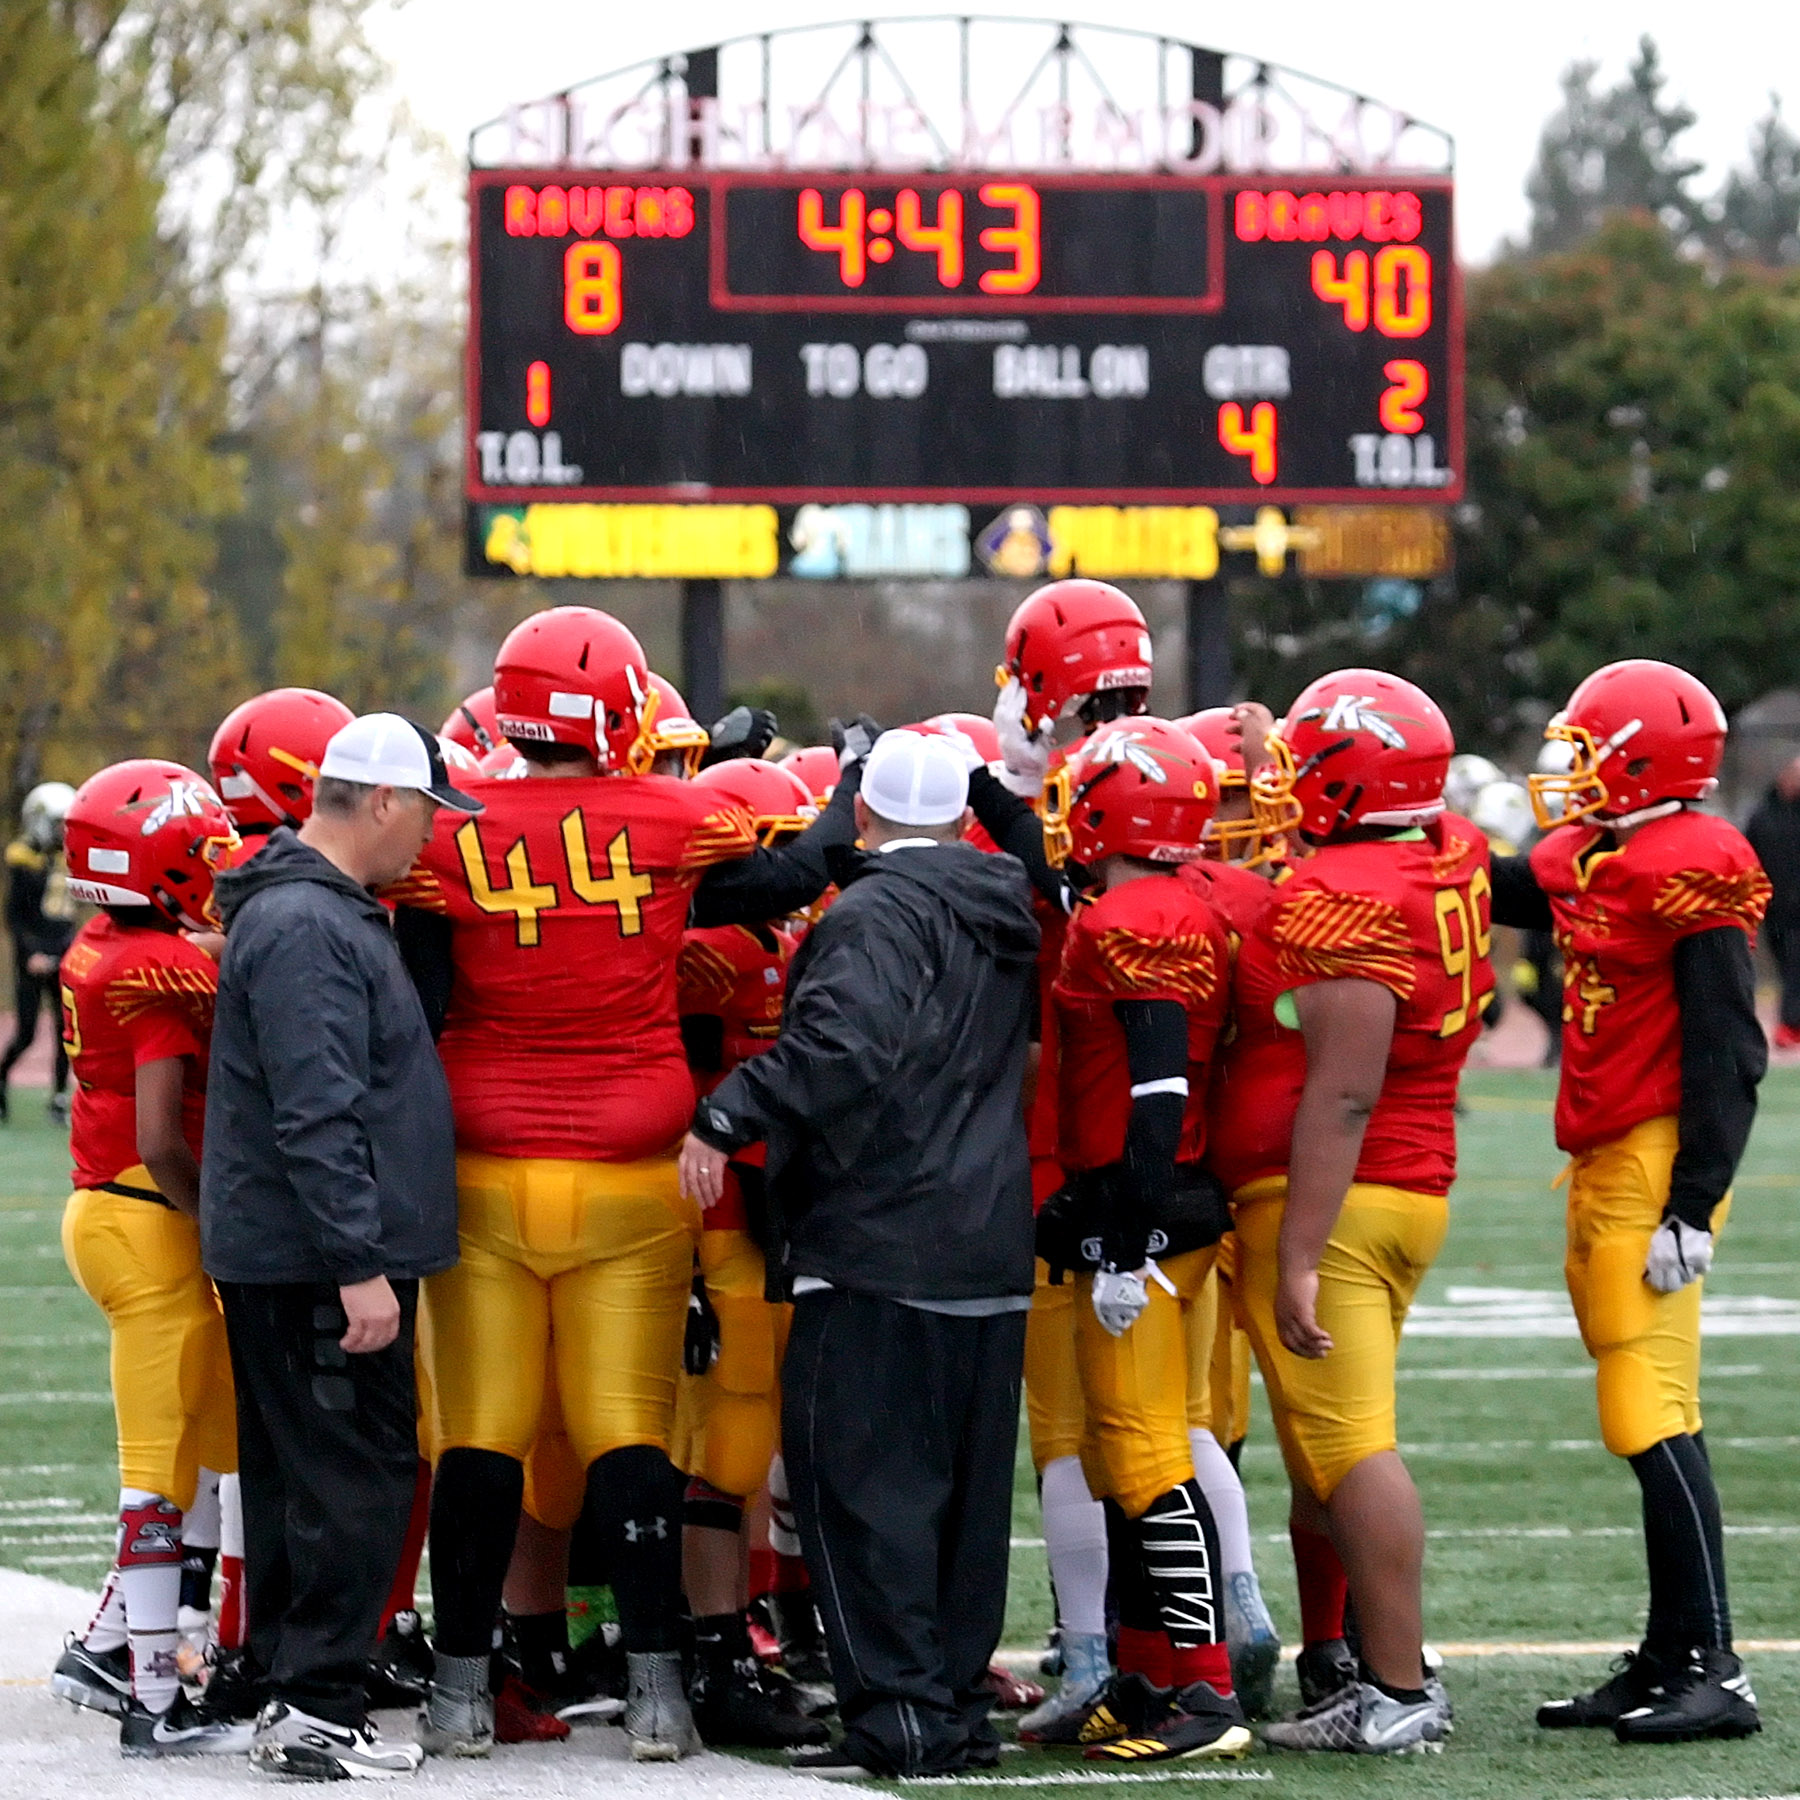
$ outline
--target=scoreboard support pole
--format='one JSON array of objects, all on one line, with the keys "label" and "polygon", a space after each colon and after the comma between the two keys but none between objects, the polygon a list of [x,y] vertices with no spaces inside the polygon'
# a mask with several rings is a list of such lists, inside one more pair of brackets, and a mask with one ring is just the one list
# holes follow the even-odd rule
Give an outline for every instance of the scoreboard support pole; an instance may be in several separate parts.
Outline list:
[{"label": "scoreboard support pole", "polygon": [[1234,679],[1228,593],[1221,579],[1188,581],[1186,604],[1186,669],[1189,712],[1231,702]]},{"label": "scoreboard support pole", "polygon": [[694,717],[707,727],[722,716],[725,706],[723,583],[720,579],[702,578],[682,580],[680,625],[683,694]]}]

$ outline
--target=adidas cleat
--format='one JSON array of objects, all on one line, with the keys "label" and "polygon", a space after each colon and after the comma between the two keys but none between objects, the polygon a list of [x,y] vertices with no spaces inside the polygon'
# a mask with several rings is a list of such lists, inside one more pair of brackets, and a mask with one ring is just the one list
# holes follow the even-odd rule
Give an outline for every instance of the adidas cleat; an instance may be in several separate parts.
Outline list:
[{"label": "adidas cleat", "polygon": [[1168,1716],[1174,1701],[1170,1691],[1158,1688],[1139,1673],[1115,1674],[1086,1704],[1038,1730],[1029,1741],[1042,1745],[1087,1746],[1148,1734]]},{"label": "adidas cleat", "polygon": [[97,1652],[89,1650],[82,1640],[71,1635],[52,1673],[49,1683],[51,1694],[81,1709],[92,1710],[112,1716],[122,1716],[131,1700],[131,1679],[129,1651],[124,1644],[112,1650]]},{"label": "adidas cleat", "polygon": [[1444,1702],[1430,1694],[1420,1702],[1398,1701],[1369,1683],[1356,1679],[1314,1706],[1288,1719],[1265,1727],[1263,1735],[1269,1746],[1293,1751],[1392,1754],[1439,1751],[1451,1727]]},{"label": "adidas cleat", "polygon": [[1664,1673],[1661,1663],[1646,1651],[1628,1651],[1613,1663],[1610,1678],[1593,1691],[1562,1700],[1546,1702],[1537,1710],[1536,1723],[1544,1729],[1611,1728],[1627,1713],[1647,1706]]},{"label": "adidas cleat", "polygon": [[1756,1697],[1736,1655],[1724,1650],[1696,1650],[1682,1667],[1664,1675],[1643,1704],[1622,1714],[1613,1727],[1620,1743],[1674,1743],[1709,1738],[1741,1738],[1762,1730]]},{"label": "adidas cleat", "polygon": [[1094,1745],[1084,1752],[1086,1761],[1118,1765],[1183,1760],[1238,1760],[1251,1750],[1254,1739],[1244,1725],[1242,1710],[1235,1697],[1222,1697],[1208,1684],[1200,1681],[1176,1693],[1162,1719],[1151,1730]]}]

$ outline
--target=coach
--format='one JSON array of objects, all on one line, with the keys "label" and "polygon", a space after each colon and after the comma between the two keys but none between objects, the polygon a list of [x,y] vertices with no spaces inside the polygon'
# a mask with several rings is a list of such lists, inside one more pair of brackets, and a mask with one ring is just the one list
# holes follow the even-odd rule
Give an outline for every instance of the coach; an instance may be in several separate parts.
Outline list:
[{"label": "coach", "polygon": [[223,1301],[236,1387],[250,1657],[272,1700],[260,1718],[252,1759],[279,1772],[331,1776],[406,1773],[416,1764],[416,1746],[386,1746],[366,1732],[362,1685],[411,1506],[417,1457],[413,1343],[417,1281],[457,1260],[453,1134],[448,1089],[417,994],[397,952],[386,911],[371,891],[404,875],[425,845],[439,805],[477,813],[481,806],[451,787],[435,739],[395,714],[352,720],[328,744],[307,822],[274,832],[251,862],[216,879],[227,934],[211,1048],[201,1188],[202,1257]]},{"label": "coach", "polygon": [[862,773],[856,820],[868,850],[794,960],[780,1038],[769,1052],[744,1064],[700,1104],[682,1155],[683,1186],[705,1206],[718,1201],[727,1152],[765,1138],[771,1193],[785,1224],[780,1266],[797,1304],[783,1375],[783,1450],[807,1561],[824,1621],[845,1735],[842,1748],[798,1753],[796,1767],[913,1776],[992,1766],[998,1754],[984,1678],[1003,1623],[1014,1456],[1025,1325],[1033,1279],[1031,1188],[1021,1100],[1039,935],[1021,865],[962,843],[969,781],[962,757],[943,739],[893,731],[877,740]]}]

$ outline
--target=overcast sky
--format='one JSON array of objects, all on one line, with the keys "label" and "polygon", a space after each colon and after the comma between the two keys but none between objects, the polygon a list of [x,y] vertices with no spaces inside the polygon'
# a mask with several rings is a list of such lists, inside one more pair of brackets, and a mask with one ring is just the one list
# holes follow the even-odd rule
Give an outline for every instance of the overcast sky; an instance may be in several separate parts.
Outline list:
[{"label": "overcast sky", "polygon": [[[1259,56],[1347,85],[1451,131],[1457,138],[1461,242],[1464,256],[1483,261],[1504,236],[1520,234],[1527,216],[1523,188],[1540,127],[1556,103],[1559,72],[1575,57],[1597,57],[1607,78],[1621,74],[1642,31],[1661,47],[1671,89],[1700,115],[1684,147],[1708,164],[1708,188],[1743,154],[1750,124],[1765,110],[1769,89],[1787,90],[1789,117],[1800,118],[1800,7],[1787,0],[1631,0],[1514,0],[1481,8],[1465,0],[1381,8],[1348,0],[1281,0],[1253,9],[1153,0],[1085,0],[1070,16],[1142,28],[1216,48]],[[394,11],[377,18],[374,35],[396,68],[401,92],[419,118],[460,149],[469,130],[505,108],[645,57],[749,31],[845,18],[857,10],[842,0],[686,0],[630,5],[616,0],[400,0]],[[985,0],[982,12],[1040,17],[1059,11],[1052,5]],[[951,6],[893,4],[892,14],[946,12]]]}]

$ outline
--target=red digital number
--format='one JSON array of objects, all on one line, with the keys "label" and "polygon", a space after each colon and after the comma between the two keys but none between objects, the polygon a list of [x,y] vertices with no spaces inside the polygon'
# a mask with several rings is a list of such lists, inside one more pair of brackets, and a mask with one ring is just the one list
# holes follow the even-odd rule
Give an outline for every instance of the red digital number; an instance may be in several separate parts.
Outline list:
[{"label": "red digital number", "polygon": [[526,414],[528,421],[533,427],[541,429],[548,425],[551,417],[551,373],[547,362],[538,359],[529,365],[526,374]]},{"label": "red digital number", "polygon": [[1353,250],[1344,255],[1341,275],[1334,252],[1318,250],[1311,259],[1312,290],[1320,299],[1343,308],[1345,325],[1352,331],[1365,331],[1372,315],[1377,331],[1387,337],[1412,338],[1427,332],[1432,321],[1431,255],[1419,245],[1387,245],[1375,254],[1372,263],[1373,302],[1371,307],[1371,259],[1365,251]]},{"label": "red digital number", "polygon": [[616,330],[622,315],[620,252],[611,242],[577,242],[569,248],[564,260],[564,317],[569,329],[584,335],[606,335]]},{"label": "red digital number", "polygon": [[964,207],[962,194],[954,189],[944,189],[939,196],[935,223],[930,226],[923,225],[920,196],[914,189],[901,189],[896,198],[895,235],[907,250],[936,255],[937,279],[942,287],[955,288],[960,285],[964,271],[963,225]]},{"label": "red digital number", "polygon": [[823,198],[819,190],[807,187],[801,191],[798,200],[798,236],[808,249],[838,255],[841,279],[846,287],[857,288],[863,284],[866,273],[866,250],[864,234],[866,202],[862,189],[845,189],[840,200],[839,219],[836,225],[825,224]]},{"label": "red digital number", "polygon": [[1311,262],[1312,287],[1316,296],[1330,304],[1343,307],[1345,325],[1352,331],[1360,332],[1366,329],[1369,318],[1368,254],[1360,250],[1349,251],[1344,257],[1342,275],[1338,271],[1337,258],[1333,252],[1322,250],[1314,253]]},{"label": "red digital number", "polygon": [[1424,421],[1417,405],[1427,397],[1429,389],[1428,373],[1423,363],[1410,359],[1396,359],[1384,364],[1384,374],[1392,384],[1381,396],[1378,411],[1381,425],[1387,433],[1409,435],[1421,432]]},{"label": "red digital number", "polygon": [[1217,429],[1220,444],[1231,454],[1248,458],[1253,479],[1261,486],[1274,483],[1277,472],[1277,413],[1274,405],[1265,401],[1253,406],[1247,427],[1242,407],[1236,402],[1223,403],[1219,408]]},{"label": "red digital number", "polygon": [[1036,189],[1025,185],[1008,183],[986,183],[978,190],[982,204],[991,208],[1012,210],[1014,222],[1009,226],[983,228],[979,240],[982,249],[997,253],[1010,253],[1014,259],[1012,268],[983,272],[978,284],[984,293],[1008,295],[1028,293],[1036,287],[1041,274],[1040,199]]}]

